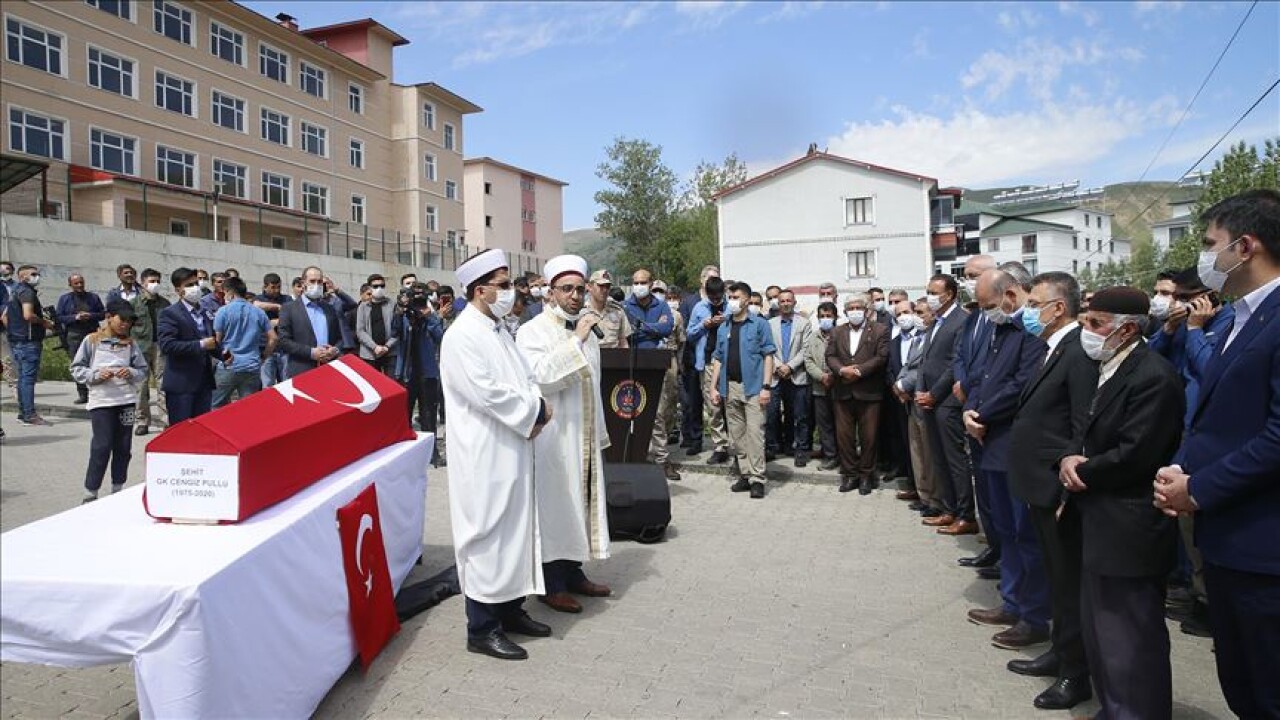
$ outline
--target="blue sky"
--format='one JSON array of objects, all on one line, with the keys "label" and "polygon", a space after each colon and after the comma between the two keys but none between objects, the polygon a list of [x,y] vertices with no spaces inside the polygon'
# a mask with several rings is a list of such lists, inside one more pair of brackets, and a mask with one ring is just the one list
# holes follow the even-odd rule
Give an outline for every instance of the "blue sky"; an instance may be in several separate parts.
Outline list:
[{"label": "blue sky", "polygon": [[[466,119],[465,154],[490,156],[565,181],[564,229],[593,226],[597,167],[615,136],[645,139],[662,146],[665,162],[683,178],[702,160],[717,160],[736,152],[754,174],[800,156],[812,141],[830,152],[937,177],[943,185],[983,186],[1080,180],[1085,188],[1140,178],[1242,18],[1250,3],[853,3],[749,2],[592,3],[272,2],[254,0],[246,5],[269,17],[286,10],[305,28],[371,16],[412,41],[396,51],[396,82],[436,81],[486,109]],[[1280,3],[1260,2],[1187,117],[1146,175],[1148,180],[1175,180],[1280,74]],[[1257,141],[1280,134],[1280,87],[1227,140]],[[1201,166],[1209,169],[1222,148]]]}]

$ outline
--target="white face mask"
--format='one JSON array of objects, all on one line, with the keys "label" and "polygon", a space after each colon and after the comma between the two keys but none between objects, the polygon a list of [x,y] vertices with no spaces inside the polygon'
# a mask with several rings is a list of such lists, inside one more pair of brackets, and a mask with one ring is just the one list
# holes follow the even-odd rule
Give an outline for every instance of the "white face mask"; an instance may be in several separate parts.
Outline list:
[{"label": "white face mask", "polygon": [[636,284],[632,286],[632,294],[638,299],[643,299],[649,296],[650,289],[648,284]]},{"label": "white face mask", "polygon": [[777,297],[769,299],[769,305],[771,309],[779,309],[779,301]]},{"label": "white face mask", "polygon": [[149,282],[144,287],[147,293],[154,295],[158,293],[160,286],[158,282]]},{"label": "white face mask", "polygon": [[878,300],[874,302],[874,308],[877,312],[884,313],[887,309],[887,301],[883,300]]},{"label": "white face mask", "polygon": [[203,279],[199,281],[198,287],[202,289],[209,289],[210,285],[209,281]]},{"label": "white face mask", "polygon": [[942,305],[941,297],[936,294],[927,294],[926,299],[927,304],[930,309],[936,312]]},{"label": "white face mask", "polygon": [[199,301],[202,295],[201,288],[197,285],[184,287],[182,290],[183,299],[193,304]]},{"label": "white face mask", "polygon": [[321,283],[308,283],[305,287],[304,294],[308,299],[317,300],[323,297],[325,293],[324,285]]},{"label": "white face mask", "polygon": [[1087,356],[1096,361],[1106,362],[1113,358],[1116,352],[1116,348],[1106,348],[1105,343],[1121,329],[1116,328],[1112,333],[1104,336],[1086,329],[1082,329],[1080,339],[1082,347]]},{"label": "white face mask", "polygon": [[864,310],[851,310],[846,312],[846,316],[850,324],[856,327],[861,326],[865,321],[865,316],[866,314]]},{"label": "white face mask", "polygon": [[835,319],[826,317],[818,319],[819,327],[823,332],[829,332],[834,327]]},{"label": "white face mask", "polygon": [[1217,270],[1217,261],[1221,254],[1239,242],[1243,238],[1238,238],[1219,251],[1202,251],[1199,256],[1197,269],[1200,277],[1205,286],[1217,292],[1221,292],[1230,273],[1244,264],[1244,259],[1237,263],[1227,270]]},{"label": "white face mask", "polygon": [[385,299],[386,295],[385,288],[381,287],[376,287],[372,289],[371,295],[375,299],[380,300]]},{"label": "white face mask", "polygon": [[751,316],[759,316],[761,313],[761,308],[758,306],[753,304],[748,306],[748,311]]},{"label": "white face mask", "polygon": [[911,317],[913,318],[914,327],[918,330],[923,330],[926,326],[925,319],[920,316],[916,315]]},{"label": "white face mask", "polygon": [[908,332],[915,328],[916,316],[908,313],[897,317],[896,322],[900,330],[904,332]]},{"label": "white face mask", "polygon": [[513,287],[508,289],[497,291],[497,298],[495,302],[488,305],[494,316],[500,318],[506,317],[511,311],[515,301],[515,291]]},{"label": "white face mask", "polygon": [[660,303],[666,302],[666,294],[661,291],[654,291],[653,294],[654,299]]},{"label": "white face mask", "polygon": [[668,305],[670,309],[674,312],[679,311],[679,302],[672,300],[673,301],[668,301]]},{"label": "white face mask", "polygon": [[530,288],[530,295],[534,298],[542,298],[544,295],[544,289],[540,286],[534,286]]},{"label": "white face mask", "polygon": [[988,320],[994,324],[998,325],[1002,325],[1008,322],[1010,318],[1009,314],[1004,311],[1003,308],[998,305],[994,307],[985,309],[983,311]]},{"label": "white face mask", "polygon": [[741,301],[734,299],[727,300],[727,307],[726,312],[732,316],[736,316],[741,309]]},{"label": "white face mask", "polygon": [[976,286],[977,282],[976,279],[969,279],[967,278],[961,281],[962,286],[970,296],[976,298]]},{"label": "white face mask", "polygon": [[31,287],[36,287],[40,284],[41,276],[38,274],[32,274],[28,276],[27,283]]},{"label": "white face mask", "polygon": [[1172,298],[1164,295],[1157,295],[1152,298],[1150,313],[1155,317],[1162,320],[1168,317],[1172,306]]}]

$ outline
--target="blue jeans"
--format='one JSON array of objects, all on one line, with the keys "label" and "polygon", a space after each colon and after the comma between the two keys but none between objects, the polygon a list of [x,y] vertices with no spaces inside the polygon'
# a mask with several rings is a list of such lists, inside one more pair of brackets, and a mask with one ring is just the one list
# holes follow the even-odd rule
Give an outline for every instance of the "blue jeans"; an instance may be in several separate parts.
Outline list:
[{"label": "blue jeans", "polygon": [[269,388],[287,378],[288,358],[284,353],[277,351],[264,360],[260,370],[261,388]]},{"label": "blue jeans", "polygon": [[35,386],[38,375],[43,346],[40,342],[21,340],[15,341],[11,339],[11,352],[18,371],[17,394],[20,419],[29,419],[36,415],[35,408]]},{"label": "blue jeans", "polygon": [[797,385],[788,379],[779,380],[773,390],[767,411],[766,426],[766,449],[774,453],[791,448],[800,453],[810,453],[812,446],[812,427],[810,423],[809,397],[809,387],[805,385]]},{"label": "blue jeans", "polygon": [[217,363],[215,369],[215,387],[212,398],[212,408],[217,409],[230,403],[233,394],[242,399],[253,393],[262,389],[262,380],[260,370],[237,372],[230,370],[221,363]]}]

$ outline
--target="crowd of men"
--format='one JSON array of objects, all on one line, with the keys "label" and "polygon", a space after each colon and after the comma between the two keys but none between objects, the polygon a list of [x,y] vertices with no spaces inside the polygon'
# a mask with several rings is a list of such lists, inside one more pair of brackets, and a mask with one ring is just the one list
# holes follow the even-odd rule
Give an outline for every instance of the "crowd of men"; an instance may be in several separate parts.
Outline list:
[{"label": "crowd of men", "polygon": [[551,634],[520,608],[527,594],[564,613],[583,610],[573,595],[600,597],[611,591],[585,578],[582,562],[609,556],[600,451],[609,445],[600,397],[600,349],[620,346],[673,351],[648,452],[672,482],[681,478],[670,447],[731,467],[731,491],[766,497],[771,463],[783,456],[838,472],[842,494],[898,481],[897,494],[928,529],[950,537],[984,533],[987,548],[958,562],[999,583],[1000,605],[970,610],[969,621],[1000,628],[991,643],[1012,651],[1048,645],[1036,658],[1010,660],[1010,672],[1055,679],[1032,703],[1039,709],[1067,709],[1097,694],[1105,717],[1168,717],[1173,709],[1166,613],[1188,633],[1213,636],[1222,690],[1241,717],[1280,717],[1280,683],[1274,682],[1280,618],[1280,323],[1280,194],[1259,189],[1225,200],[1201,215],[1208,228],[1198,266],[1162,274],[1150,292],[1121,285],[1086,294],[1067,272],[1029,273],[1021,264],[971,256],[961,277],[932,276],[922,297],[874,288],[840,297],[833,283],[821,285],[817,306],[803,313],[792,290],[771,285],[763,294],[706,266],[698,290],[684,295],[643,268],[632,273],[628,293],[575,255],[554,258],[541,273],[512,278],[501,251],[481,252],[457,269],[463,293],[405,275],[397,300],[376,274],[351,299],[314,266],[294,278],[288,295],[274,273],[252,294],[234,270],[212,275],[182,267],[169,275],[177,303],[164,300],[158,271],[119,267],[120,285],[99,300],[76,274],[51,314],[41,310],[38,268],[3,266],[7,338],[19,375],[20,423],[39,425],[32,389],[44,332],[59,327],[76,358],[72,372],[96,420],[86,499],[96,497],[110,452],[128,459],[126,426],[145,435],[153,419],[146,378],[158,378],[156,414],[176,423],[350,352],[407,384],[422,430],[433,431],[446,413],[452,423],[450,497],[459,573],[467,599],[468,649],[509,660],[528,656],[505,633]]}]

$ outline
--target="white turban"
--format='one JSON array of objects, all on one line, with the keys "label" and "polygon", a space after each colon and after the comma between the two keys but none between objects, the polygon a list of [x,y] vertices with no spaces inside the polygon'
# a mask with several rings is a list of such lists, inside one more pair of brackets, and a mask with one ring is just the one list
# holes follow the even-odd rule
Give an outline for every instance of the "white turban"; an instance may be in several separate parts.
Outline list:
[{"label": "white turban", "polygon": [[587,261],[578,255],[567,254],[558,256],[546,262],[543,269],[543,277],[548,284],[552,284],[559,276],[570,273],[579,274],[585,281],[589,273]]},{"label": "white turban", "polygon": [[464,290],[482,277],[498,269],[509,267],[505,252],[501,249],[489,249],[478,254],[466,261],[456,269],[456,277]]}]

